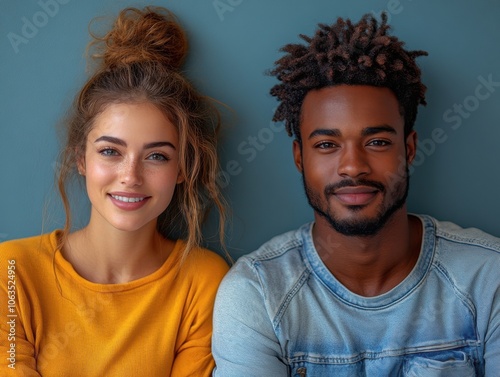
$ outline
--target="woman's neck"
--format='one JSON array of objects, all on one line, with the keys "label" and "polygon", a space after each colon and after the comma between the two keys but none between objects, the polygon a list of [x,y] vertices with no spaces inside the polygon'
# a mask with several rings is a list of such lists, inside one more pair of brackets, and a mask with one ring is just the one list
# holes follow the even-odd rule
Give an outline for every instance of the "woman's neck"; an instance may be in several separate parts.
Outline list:
[{"label": "woman's neck", "polygon": [[153,222],[134,232],[122,231],[112,227],[101,224],[95,224],[91,221],[85,228],[70,234],[62,252],[65,258],[72,264],[74,269],[84,278],[95,283],[108,284],[124,283],[139,279],[152,273],[162,266],[173,248],[174,242],[163,238],[156,230],[156,224]]}]

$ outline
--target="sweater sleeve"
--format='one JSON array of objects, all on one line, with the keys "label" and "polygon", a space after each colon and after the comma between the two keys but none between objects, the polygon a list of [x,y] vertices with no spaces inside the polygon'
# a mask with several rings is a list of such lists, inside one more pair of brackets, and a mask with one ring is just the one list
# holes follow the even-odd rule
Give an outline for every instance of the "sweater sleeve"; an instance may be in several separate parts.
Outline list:
[{"label": "sweater sleeve", "polygon": [[13,242],[2,242],[0,246],[0,352],[0,376],[16,376],[41,377],[36,368],[35,351],[33,335],[24,328],[31,325],[29,320],[28,301],[25,293],[23,289],[22,276],[19,271],[22,266],[22,261],[17,258],[16,248]]},{"label": "sweater sleeve", "polygon": [[216,300],[214,312],[214,332],[212,349],[216,364],[213,377],[226,377],[243,376],[250,377],[271,376],[275,377],[288,376],[288,368],[281,359],[281,348],[273,326],[271,317],[266,309],[264,293],[257,276],[249,262],[241,259],[226,276],[221,284]]},{"label": "sweater sleeve", "polygon": [[214,363],[211,350],[213,307],[216,294],[219,284],[228,270],[227,264],[218,256],[211,252],[202,251],[202,258],[196,257],[189,268],[192,278],[189,289],[190,293],[187,298],[187,302],[180,329],[179,344],[177,348],[171,375],[180,377],[189,376],[210,376],[214,367]]}]

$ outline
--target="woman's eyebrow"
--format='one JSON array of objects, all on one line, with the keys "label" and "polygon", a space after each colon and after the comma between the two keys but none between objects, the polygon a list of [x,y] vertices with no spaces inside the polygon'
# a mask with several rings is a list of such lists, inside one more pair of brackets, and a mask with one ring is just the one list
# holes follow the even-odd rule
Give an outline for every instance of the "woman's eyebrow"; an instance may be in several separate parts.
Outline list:
[{"label": "woman's eyebrow", "polygon": [[176,150],[176,148],[171,142],[165,141],[161,141],[157,142],[154,142],[148,143],[144,145],[144,149],[148,149],[161,147],[166,146],[170,147],[175,150]]},{"label": "woman's eyebrow", "polygon": [[108,142],[119,145],[123,146],[127,146],[126,142],[125,141],[115,137],[109,136],[102,136],[98,138],[93,142],[102,142],[100,141]]},{"label": "woman's eyebrow", "polygon": [[[94,141],[97,142],[107,142],[115,144],[126,147],[127,143],[123,140],[115,137],[109,136],[101,136]],[[154,142],[148,143],[144,145],[144,149],[149,149],[161,147],[166,146],[170,147],[176,151],[176,147],[171,142],[167,141],[157,141],[159,142]]]}]

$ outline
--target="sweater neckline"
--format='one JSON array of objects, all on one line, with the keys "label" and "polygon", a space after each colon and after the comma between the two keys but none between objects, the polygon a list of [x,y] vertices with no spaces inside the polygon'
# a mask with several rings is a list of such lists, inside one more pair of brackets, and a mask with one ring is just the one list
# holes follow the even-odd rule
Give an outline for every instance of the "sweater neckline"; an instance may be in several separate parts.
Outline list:
[{"label": "sweater neckline", "polygon": [[62,230],[55,230],[50,235],[49,241],[54,251],[55,249],[54,260],[55,268],[58,269],[79,285],[85,287],[90,290],[109,293],[114,292],[121,292],[131,290],[155,281],[170,273],[176,274],[178,271],[179,262],[181,258],[181,254],[185,246],[182,240],[175,241],[174,247],[162,265],[158,269],[146,276],[125,283],[107,284],[91,282],[78,274],[70,262],[65,259],[57,245],[62,233]]}]

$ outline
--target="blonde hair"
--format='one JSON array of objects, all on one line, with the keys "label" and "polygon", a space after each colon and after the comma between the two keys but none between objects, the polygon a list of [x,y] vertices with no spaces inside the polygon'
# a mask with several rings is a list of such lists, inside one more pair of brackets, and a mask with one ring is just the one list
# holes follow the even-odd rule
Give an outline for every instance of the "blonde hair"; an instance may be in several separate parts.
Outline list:
[{"label": "blonde hair", "polygon": [[85,151],[86,140],[97,116],[110,104],[148,102],[160,109],[178,129],[179,139],[179,169],[184,181],[177,185],[172,202],[158,218],[157,229],[164,237],[185,238],[186,244],[184,258],[193,247],[200,246],[202,238],[201,226],[210,207],[215,205],[219,214],[219,238],[224,248],[225,204],[218,182],[219,165],[217,151],[217,136],[220,125],[220,116],[211,99],[198,93],[191,83],[181,74],[180,69],[188,50],[186,35],[173,14],[165,8],[147,7],[142,10],[130,7],[121,11],[109,32],[102,37],[93,36],[90,48],[99,64],[96,71],[83,87],[77,96],[66,130],[66,144],[61,155],[61,167],[58,178],[58,186],[66,214],[66,220],[61,239],[63,245],[71,229],[70,202],[65,189],[70,178],[76,175],[77,162]]}]

